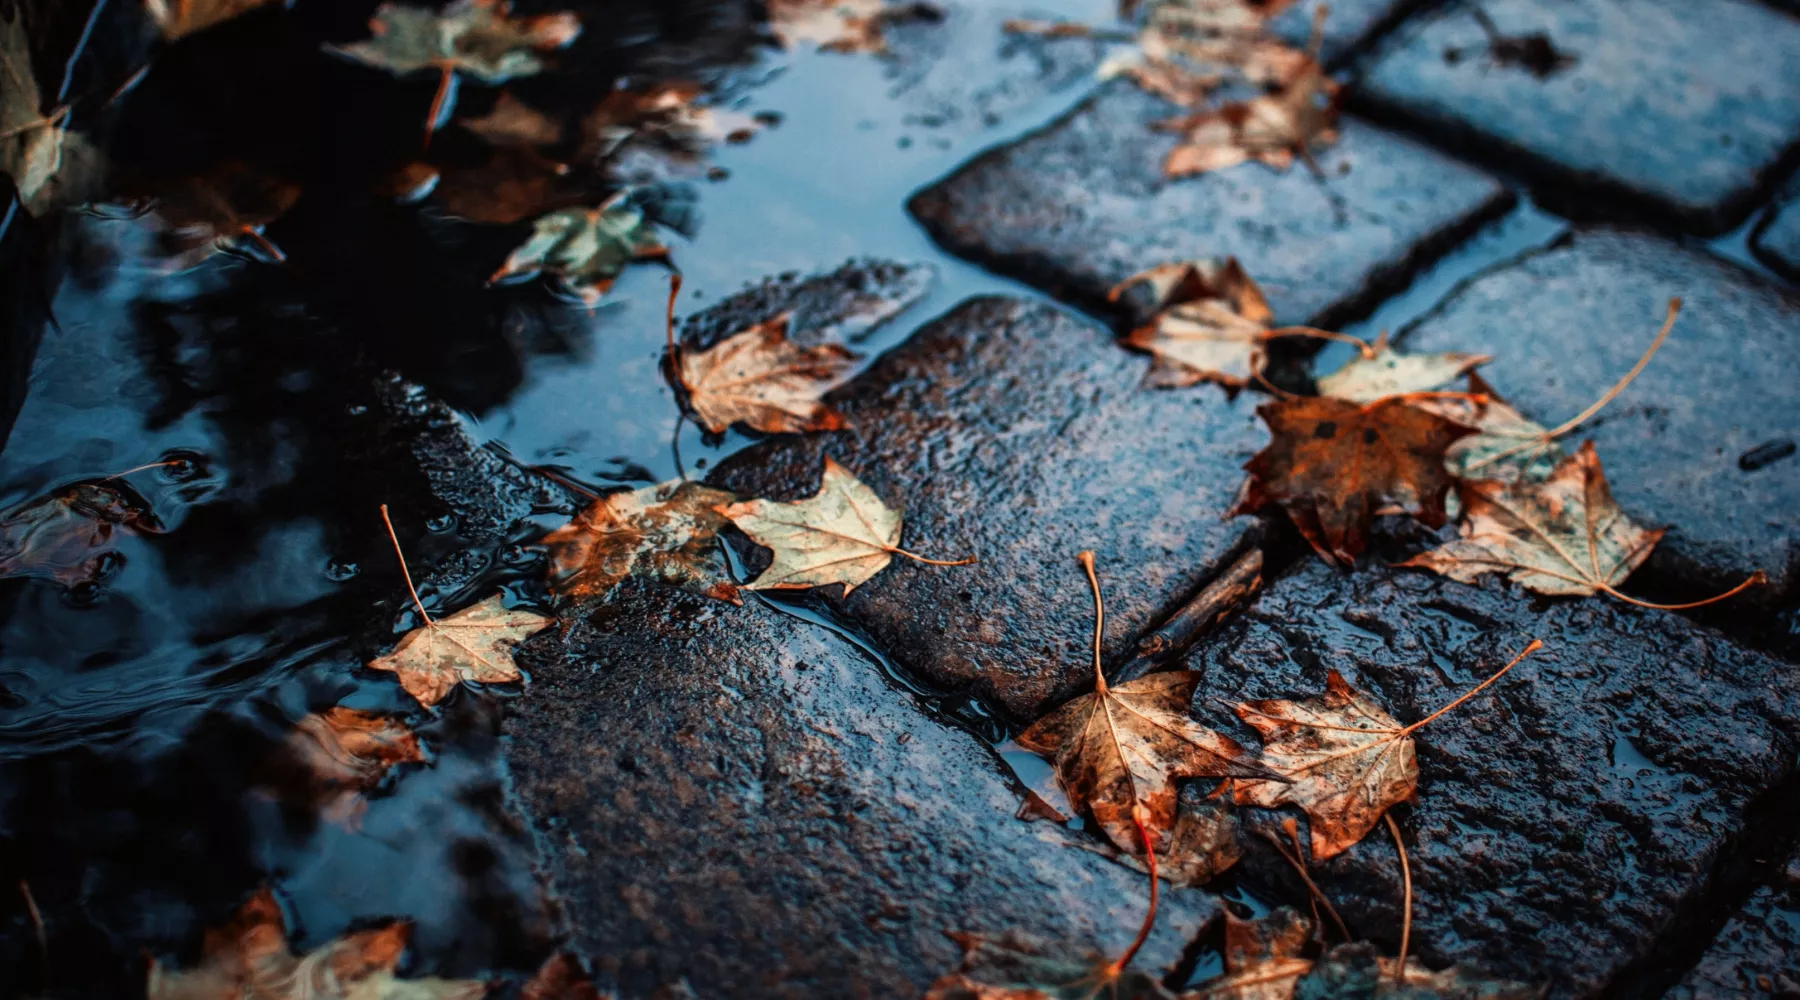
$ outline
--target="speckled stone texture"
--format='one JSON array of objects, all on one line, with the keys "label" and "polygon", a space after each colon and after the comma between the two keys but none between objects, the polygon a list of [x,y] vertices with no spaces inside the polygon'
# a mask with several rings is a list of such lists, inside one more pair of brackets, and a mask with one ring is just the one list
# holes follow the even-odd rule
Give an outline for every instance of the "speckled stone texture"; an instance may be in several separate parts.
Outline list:
[{"label": "speckled stone texture", "polygon": [[1628,371],[1653,339],[1672,295],[1685,298],[1685,308],[1668,341],[1639,378],[1594,421],[1570,437],[1571,444],[1594,438],[1614,494],[1627,513],[1647,523],[1673,526],[1652,558],[1651,567],[1703,589],[1733,585],[1758,566],[1772,575],[1774,585],[1747,596],[1776,601],[1793,593],[1800,561],[1800,463],[1791,456],[1750,472],[1740,467],[1739,457],[1762,444],[1800,436],[1800,297],[1729,263],[1657,238],[1603,229],[1586,231],[1474,280],[1401,338],[1401,347],[1416,351],[1471,350],[1497,356],[1481,370],[1495,388],[1531,417],[1551,427],[1579,413]]},{"label": "speckled stone texture", "polygon": [[1759,889],[1726,924],[1698,964],[1666,995],[1669,1000],[1718,1000],[1741,997],[1800,997],[1800,856],[1794,856],[1775,872],[1772,884]]},{"label": "speckled stone texture", "polygon": [[1510,169],[1527,169],[1545,180],[1539,195],[1554,206],[1584,211],[1593,196],[1622,198],[1705,232],[1722,232],[1743,218],[1800,138],[1800,18],[1747,0],[1484,0],[1479,4],[1501,32],[1516,36],[1542,32],[1575,63],[1542,79],[1518,65],[1500,65],[1491,57],[1486,36],[1465,0],[1409,22],[1385,42],[1362,76],[1358,94],[1365,106],[1418,124],[1426,135],[1489,153]]},{"label": "speckled stone texture", "polygon": [[1425,5],[1430,0],[1298,0],[1273,21],[1272,28],[1277,36],[1297,47],[1304,46],[1310,38],[1315,8],[1326,4],[1330,8],[1322,41],[1322,55],[1327,67],[1336,66],[1355,54],[1366,44],[1403,19],[1411,12]]},{"label": "speckled stone texture", "polygon": [[1092,598],[1075,554],[1094,549],[1108,600],[1107,657],[1117,659],[1132,651],[1136,638],[1208,580],[1256,521],[1222,519],[1242,478],[1241,467],[1263,439],[1248,394],[1230,402],[1216,387],[1156,391],[1141,386],[1149,359],[1118,346],[1104,328],[1042,304],[990,297],[966,303],[921,331],[831,398],[850,422],[847,431],[772,440],[726,461],[710,480],[741,495],[791,500],[816,493],[824,455],[838,459],[905,516],[904,547],[935,558],[979,557],[975,567],[931,567],[898,558],[837,608],[880,649],[929,685],[985,699],[1014,721],[1028,721],[1091,685]]},{"label": "speckled stone texture", "polygon": [[[528,644],[522,658],[533,676],[508,725],[517,795],[538,825],[550,880],[563,901],[575,951],[615,974],[626,998],[642,998],[682,977],[701,1000],[733,998],[916,997],[960,958],[945,930],[1031,932],[1064,957],[1094,947],[1115,951],[1130,942],[1148,903],[1144,877],[1082,848],[1057,826],[1014,819],[1021,798],[993,752],[975,737],[933,720],[870,659],[835,634],[752,601],[743,609],[632,581],[602,615],[564,641],[549,632]],[[1183,891],[1165,894],[1159,927],[1143,958],[1143,968],[1167,967],[1217,910],[1208,895]]]},{"label": "speckled stone texture", "polygon": [[848,261],[837,269],[808,276],[790,273],[775,276],[749,287],[685,319],[680,330],[685,346],[701,349],[785,312],[790,313],[789,338],[807,344],[831,341],[858,341],[923,298],[937,275],[934,267],[928,264],[859,259]]},{"label": "speckled stone texture", "polygon": [[1792,200],[1779,207],[1753,237],[1752,244],[1761,259],[1771,267],[1796,280],[1800,280],[1800,200]]},{"label": "speckled stone texture", "polygon": [[[1800,740],[1800,668],[1751,651],[1680,617],[1598,598],[1547,602],[1504,584],[1469,587],[1408,570],[1345,575],[1310,560],[1266,592],[1188,664],[1206,673],[1195,700],[1198,717],[1226,727],[1233,720],[1220,701],[1315,695],[1333,668],[1381,702],[1403,723],[1421,719],[1481,682],[1537,637],[1547,645],[1486,692],[1418,731],[1419,802],[1396,812],[1407,841],[1415,892],[1412,949],[1430,964],[1466,963],[1493,975],[1552,983],[1552,997],[1632,995],[1645,969],[1671,950],[1689,947],[1695,919],[1714,899],[1713,873],[1746,836],[1746,815],[1793,794],[1794,759]],[[1352,849],[1313,868],[1314,877],[1352,927],[1391,954],[1400,941],[1402,887],[1398,859],[1387,829],[1379,827]],[[1265,850],[1246,859],[1244,877],[1283,880],[1304,899],[1286,864]]]},{"label": "speckled stone texture", "polygon": [[1324,183],[1299,166],[1281,174],[1257,163],[1172,182],[1163,178],[1161,164],[1177,137],[1150,128],[1179,110],[1126,81],[1116,81],[1048,129],[984,154],[911,199],[908,207],[934,237],[954,252],[1083,303],[1103,306],[1108,289],[1131,274],[1162,262],[1234,254],[1264,287],[1280,322],[1330,324],[1405,283],[1414,269],[1511,204],[1511,195],[1498,182],[1427,149],[1359,121],[1345,121],[1341,143],[1319,153]]}]

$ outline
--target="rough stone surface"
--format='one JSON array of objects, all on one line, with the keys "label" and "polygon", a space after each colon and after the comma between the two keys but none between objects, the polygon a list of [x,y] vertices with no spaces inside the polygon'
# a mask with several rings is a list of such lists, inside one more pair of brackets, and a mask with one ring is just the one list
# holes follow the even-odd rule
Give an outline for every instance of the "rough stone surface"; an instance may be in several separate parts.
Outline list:
[{"label": "rough stone surface", "polygon": [[966,303],[921,331],[831,398],[849,421],[848,431],[769,441],[722,464],[712,481],[741,495],[791,500],[816,493],[825,454],[842,462],[906,517],[904,547],[937,558],[979,557],[976,567],[925,567],[900,558],[839,605],[839,610],[881,650],[939,690],[963,690],[991,701],[1015,721],[1031,719],[1091,684],[1092,597],[1075,557],[1082,548],[1095,550],[1108,601],[1107,656],[1128,654],[1136,637],[1206,581],[1254,522],[1221,520],[1242,477],[1240,466],[1262,441],[1248,396],[1229,402],[1217,389],[1153,390],[1140,386],[1149,361],[1118,346],[1104,329],[1046,305],[990,297]]},{"label": "rough stone surface", "polygon": [[1773,268],[1800,281],[1800,199],[1782,205],[1753,238],[1753,246],[1761,258]]},{"label": "rough stone surface", "polygon": [[1496,64],[1470,2],[1459,2],[1404,26],[1365,71],[1358,92],[1365,104],[1420,124],[1435,138],[1459,141],[1493,154],[1510,168],[1530,167],[1548,180],[1541,195],[1576,208],[1595,194],[1620,196],[1658,209],[1701,231],[1724,231],[1744,216],[1800,136],[1800,20],[1752,0],[1712,0],[1698,18],[1691,0],[1482,0],[1480,6],[1502,32],[1515,36],[1543,32],[1576,62],[1543,78],[1520,66]]},{"label": "rough stone surface", "polygon": [[[1680,617],[1601,599],[1546,602],[1503,584],[1471,587],[1408,571],[1343,575],[1311,560],[1272,587],[1189,664],[1207,674],[1195,698],[1199,715],[1224,724],[1231,714],[1218,701],[1314,695],[1332,668],[1382,702],[1403,722],[1421,719],[1485,679],[1535,637],[1547,644],[1489,691],[1418,731],[1419,801],[1397,813],[1406,836],[1415,890],[1412,946],[1429,964],[1467,963],[1491,974],[1553,983],[1553,997],[1591,997],[1620,985],[1668,950],[1687,946],[1694,915],[1709,902],[1713,872],[1746,835],[1746,811],[1791,794],[1795,752],[1800,746],[1800,668],[1745,649]],[[1353,930],[1378,942],[1391,954],[1399,942],[1402,890],[1397,854],[1385,829],[1379,828],[1358,845],[1312,870]],[[1245,865],[1286,878],[1288,867],[1270,855]]]},{"label": "rough stone surface", "polygon": [[[835,634],[752,601],[742,609],[634,582],[608,607],[612,615],[575,631],[567,644],[550,634],[532,641],[523,655],[533,679],[509,726],[518,795],[538,823],[551,879],[566,904],[575,950],[617,975],[624,997],[641,998],[682,976],[699,998],[911,997],[955,965],[960,953],[942,932],[1023,930],[1049,942],[1060,956],[1126,945],[1144,915],[1148,890],[1141,876],[1080,847],[1057,826],[1014,819],[1021,798],[991,750],[971,735],[933,720],[870,659]],[[1165,893],[1160,927],[1145,954],[1145,968],[1168,967],[1216,909],[1202,892]]]},{"label": "rough stone surface", "polygon": [[1495,388],[1535,419],[1550,427],[1582,411],[1628,371],[1649,344],[1673,295],[1685,298],[1685,308],[1668,341],[1638,380],[1597,419],[1569,439],[1594,438],[1614,493],[1628,514],[1647,522],[1674,526],[1653,557],[1651,566],[1707,588],[1731,585],[1759,566],[1774,578],[1762,597],[1778,599],[1792,592],[1800,562],[1800,462],[1790,457],[1749,472],[1739,467],[1739,457],[1762,444],[1800,436],[1793,372],[1800,370],[1800,298],[1734,265],[1656,238],[1608,230],[1588,230],[1478,278],[1404,335],[1400,343],[1412,351],[1477,350],[1497,356],[1482,371]]},{"label": "rough stone surface", "polygon": [[1105,86],[1089,102],[1040,133],[984,154],[913,198],[908,206],[935,238],[957,253],[1086,303],[1101,303],[1112,285],[1147,267],[1170,261],[1233,253],[1263,285],[1280,322],[1328,324],[1404,282],[1414,268],[1511,203],[1511,196],[1498,182],[1399,137],[1354,120],[1344,122],[1342,141],[1318,157],[1329,179],[1323,184],[1301,167],[1279,174],[1257,163],[1172,182],[1162,178],[1161,163],[1177,139],[1150,125],[1176,114],[1176,108],[1122,80]]},{"label": "rough stone surface", "polygon": [[1707,1000],[1730,997],[1800,997],[1800,856],[1795,856],[1776,873],[1774,883],[1756,891],[1739,912],[1732,917],[1699,962],[1667,996],[1671,1000]]},{"label": "rough stone surface", "polygon": [[1326,21],[1321,53],[1327,66],[1336,66],[1357,52],[1366,44],[1423,5],[1427,0],[1300,0],[1277,17],[1272,25],[1275,35],[1296,46],[1304,46],[1310,38],[1315,8],[1328,4],[1330,12]]},{"label": "rough stone surface", "polygon": [[776,276],[748,288],[689,318],[682,326],[683,342],[700,349],[786,311],[792,313],[789,336],[801,343],[859,340],[924,297],[936,274],[931,265],[870,260],[853,260],[830,272],[803,277],[793,273]]}]

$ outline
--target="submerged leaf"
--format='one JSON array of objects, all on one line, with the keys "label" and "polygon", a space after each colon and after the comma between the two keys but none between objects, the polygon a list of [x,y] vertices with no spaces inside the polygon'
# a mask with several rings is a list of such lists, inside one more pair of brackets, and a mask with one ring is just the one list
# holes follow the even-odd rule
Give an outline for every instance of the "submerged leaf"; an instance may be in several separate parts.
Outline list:
[{"label": "submerged leaf", "polygon": [[1313,968],[1314,962],[1304,956],[1312,937],[1312,923],[1290,907],[1280,907],[1257,921],[1240,920],[1228,908],[1224,913],[1224,974],[1202,984],[1192,992],[1183,995],[1182,1000],[1287,1000],[1295,995],[1296,983]]},{"label": "submerged leaf", "polygon": [[[1337,371],[1317,380],[1318,391],[1322,395],[1358,403],[1368,403],[1384,397],[1439,389],[1481,365],[1491,361],[1493,356],[1453,352],[1421,354],[1404,354],[1392,348],[1384,332],[1377,340],[1370,355],[1353,359]],[[1436,400],[1420,400],[1414,404],[1432,402]]]},{"label": "submerged leaf", "polygon": [[585,162],[599,162],[612,157],[628,142],[641,141],[689,158],[717,143],[747,139],[761,125],[753,116],[698,103],[706,94],[705,88],[694,82],[680,81],[661,84],[646,90],[619,89],[614,91],[582,121],[584,146],[578,158]]},{"label": "submerged leaf", "polygon": [[279,2],[285,7],[290,0],[144,0],[145,9],[156,23],[164,39],[172,41],[233,19],[252,10]]},{"label": "submerged leaf", "polygon": [[265,887],[250,898],[228,924],[206,931],[201,965],[188,971],[172,971],[153,961],[148,973],[147,1000],[437,1000],[475,1000],[488,992],[485,982],[426,978],[400,980],[394,975],[410,935],[410,925],[402,921],[382,928],[348,933],[301,957],[290,953],[285,936],[285,922],[273,894]]},{"label": "submerged leaf", "polygon": [[739,588],[725,575],[716,535],[727,522],[717,509],[736,500],[732,494],[691,482],[680,481],[604,496],[541,541],[549,550],[549,586],[557,598],[579,604],[601,599],[628,576],[647,577],[705,596],[742,604]]},{"label": "submerged leaf", "polygon": [[513,18],[506,0],[457,0],[441,10],[384,2],[369,25],[373,38],[341,47],[336,50],[361,62],[399,74],[424,70],[463,71],[491,85],[515,77],[536,74],[546,68],[541,54],[569,45],[582,30],[578,18],[569,12]]},{"label": "submerged leaf", "polygon": [[97,582],[104,573],[106,554],[115,534],[160,533],[164,527],[134,491],[97,481],[71,484],[0,515],[0,578],[31,577],[54,580],[66,586]]},{"label": "submerged leaf", "polygon": [[447,617],[429,622],[405,635],[391,652],[366,664],[371,669],[396,672],[404,689],[426,707],[439,703],[459,682],[497,683],[518,680],[522,677],[513,659],[513,645],[555,623],[553,619],[526,611],[505,608],[498,593],[483,601]]},{"label": "submerged leaf", "polygon": [[1160,387],[1183,387],[1210,380],[1231,390],[1242,389],[1261,368],[1273,314],[1260,289],[1234,257],[1218,261],[1199,261],[1161,265],[1127,279],[1108,294],[1115,301],[1136,284],[1148,284],[1155,294],[1156,315],[1125,337],[1125,344],[1152,354],[1156,360],[1146,381]]},{"label": "submerged leaf", "polygon": [[1084,961],[1044,957],[1047,947],[1014,932],[995,939],[976,934],[953,933],[948,935],[965,950],[957,972],[940,978],[932,984],[923,1000],[1174,1000],[1156,979],[1135,970],[1116,968],[1116,963],[1096,954]]},{"label": "submerged leaf", "polygon": [[1167,853],[1177,818],[1177,778],[1234,777],[1281,780],[1281,776],[1258,762],[1237,742],[1198,723],[1189,715],[1192,695],[1202,675],[1188,670],[1154,674],[1119,685],[1102,685],[1037,721],[1015,739],[1019,746],[1052,759],[1061,785],[1074,809],[1089,813],[1116,848],[1140,856],[1144,849],[1134,812],[1140,805],[1148,812],[1143,825],[1157,855]]},{"label": "submerged leaf", "polygon": [[824,393],[842,381],[859,357],[838,344],[798,345],[787,338],[791,314],[786,313],[726,338],[705,351],[682,351],[679,355],[680,380],[697,423],[711,433],[721,433],[737,422],[763,433],[774,433],[836,430],[844,426],[843,418],[821,400]]},{"label": "submerged leaf", "polygon": [[490,281],[538,273],[554,276],[591,306],[603,297],[619,274],[634,260],[666,258],[668,249],[660,243],[644,213],[621,192],[594,209],[567,209],[543,216],[535,222],[532,236],[511,254]]},{"label": "submerged leaf", "polygon": [[280,262],[286,256],[262,234],[264,227],[286,213],[299,200],[300,188],[240,161],[228,161],[203,174],[186,176],[148,186],[153,213],[171,228],[178,264],[192,267],[218,251],[259,251],[263,257]]},{"label": "submerged leaf", "polygon": [[1289,804],[1299,806],[1309,817],[1312,856],[1320,862],[1335,856],[1361,840],[1391,806],[1415,796],[1418,776],[1415,745],[1409,731],[1368,695],[1353,687],[1332,669],[1323,695],[1302,701],[1272,700],[1239,703],[1235,711],[1265,739],[1262,761],[1287,778],[1289,783],[1236,781],[1233,794],[1236,802],[1270,809]]},{"label": "submerged leaf", "polygon": [[425,762],[426,756],[417,735],[396,717],[334,705],[323,713],[310,714],[298,722],[286,744],[308,773],[310,790],[328,818],[354,826],[364,804],[361,793],[377,786],[395,764]]},{"label": "submerged leaf", "polygon": [[1666,529],[1645,529],[1632,522],[1615,503],[1592,441],[1561,462],[1543,482],[1461,481],[1458,490],[1465,514],[1460,538],[1400,564],[1428,569],[1469,584],[1485,573],[1498,573],[1539,594],[1580,597],[1614,589],[1648,558]]},{"label": "submerged leaf", "polygon": [[1245,465],[1250,475],[1234,514],[1252,513],[1271,503],[1281,506],[1314,549],[1328,561],[1350,564],[1366,547],[1368,529],[1376,514],[1396,508],[1433,527],[1443,525],[1451,480],[1445,468],[1446,449],[1473,430],[1409,404],[1404,397],[1391,397],[1362,405],[1322,396],[1265,402],[1257,411],[1271,430],[1272,442]]},{"label": "submerged leaf", "polygon": [[458,119],[460,126],[495,146],[525,146],[552,145],[561,141],[564,129],[561,122],[526,104],[517,98],[508,90],[502,90],[488,114],[477,117]]}]

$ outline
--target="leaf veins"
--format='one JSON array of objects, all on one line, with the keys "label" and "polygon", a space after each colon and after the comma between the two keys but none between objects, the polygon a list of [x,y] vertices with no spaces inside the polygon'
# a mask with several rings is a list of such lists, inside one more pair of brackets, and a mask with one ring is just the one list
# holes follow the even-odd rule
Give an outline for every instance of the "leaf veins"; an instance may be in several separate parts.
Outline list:
[{"label": "leaf veins", "polygon": [[786,313],[731,336],[703,351],[683,350],[676,355],[679,379],[697,423],[711,433],[721,433],[737,422],[764,433],[792,433],[842,429],[844,418],[822,401],[823,394],[842,381],[860,357],[838,344],[798,345],[787,338],[791,314]]},{"label": "leaf veins", "polygon": [[549,583],[552,594],[563,600],[581,604],[601,599],[626,578],[634,575],[656,580],[705,596],[742,604],[739,588],[725,575],[717,545],[717,533],[728,521],[717,509],[736,500],[732,494],[691,482],[678,481],[601,497],[566,524],[541,540],[549,551]]}]

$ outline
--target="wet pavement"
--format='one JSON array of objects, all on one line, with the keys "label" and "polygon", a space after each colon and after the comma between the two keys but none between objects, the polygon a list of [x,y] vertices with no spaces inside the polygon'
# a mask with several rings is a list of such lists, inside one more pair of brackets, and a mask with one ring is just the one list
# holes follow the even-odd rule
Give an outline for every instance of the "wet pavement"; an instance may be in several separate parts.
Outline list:
[{"label": "wet pavement", "polygon": [[[1083,824],[1016,818],[1035,793],[1057,802],[1045,764],[1008,742],[1022,724],[1088,687],[1091,602],[1073,553],[1096,550],[1111,613],[1102,654],[1111,667],[1253,543],[1267,552],[1264,592],[1184,660],[1204,674],[1195,714],[1233,732],[1218,700],[1310,694],[1334,667],[1410,722],[1466,690],[1534,636],[1549,644],[1484,700],[1419,731],[1420,799],[1394,813],[1412,846],[1414,955],[1550,985],[1552,997],[1787,996],[1797,989],[1793,851],[1800,743],[1797,465],[1800,209],[1779,195],[1800,137],[1791,8],[1731,0],[1705,20],[1677,16],[1678,0],[1486,1],[1481,10],[1505,33],[1541,33],[1571,60],[1542,72],[1498,58],[1469,1],[1334,3],[1325,56],[1351,86],[1342,142],[1320,153],[1321,176],[1252,164],[1173,182],[1158,176],[1170,106],[1093,72],[1115,45],[1005,33],[1012,16],[1111,23],[1111,0],[954,0],[888,27],[888,55],[779,50],[747,2],[576,5],[589,29],[558,70],[508,88],[549,108],[582,109],[622,74],[704,80],[758,128],[690,163],[649,161],[646,200],[683,276],[678,331],[694,347],[791,310],[797,342],[844,341],[861,359],[833,400],[847,429],[808,436],[708,435],[683,418],[662,371],[667,268],[638,263],[591,309],[542,282],[485,283],[528,226],[480,225],[371,192],[414,151],[434,80],[391,77],[319,52],[359,35],[369,4],[330,10],[301,0],[165,47],[127,4],[43,21],[40,88],[76,101],[76,126],[110,138],[122,181],[150,186],[243,158],[298,185],[300,200],[263,232],[287,262],[254,251],[173,262],[155,216],[107,211],[37,220],[10,209],[0,239],[11,429],[0,457],[0,497],[9,515],[75,487],[117,504],[111,536],[62,571],[0,579],[0,996],[142,996],[147,956],[182,968],[200,961],[202,936],[265,884],[281,902],[296,952],[393,917],[415,922],[404,974],[488,979],[506,997],[561,947],[626,996],[914,996],[958,959],[945,931],[1028,931],[1061,955],[1125,945],[1147,903],[1143,875],[1107,856]],[[1634,362],[1674,294],[1687,308],[1657,362],[1587,432],[1627,512],[1673,531],[1628,591],[1664,602],[1702,597],[1761,567],[1773,585],[1690,615],[1454,583],[1386,567],[1442,537],[1391,523],[1356,570],[1320,567],[1282,520],[1222,518],[1263,435],[1255,390],[1145,388],[1148,360],[1114,342],[1142,304],[1105,302],[1111,284],[1151,264],[1234,253],[1266,287],[1279,322],[1398,332],[1402,348],[1493,352],[1488,374],[1531,417],[1553,423],[1581,409]],[[905,514],[907,548],[976,567],[890,566],[847,599],[818,593],[726,605],[637,580],[521,647],[525,684],[467,685],[430,710],[363,665],[419,622],[377,508],[387,503],[425,607],[435,618],[500,592],[509,605],[550,611],[540,539],[603,490],[685,476],[754,497],[809,496],[829,454]],[[1206,887],[1163,887],[1163,918],[1139,962],[1177,988],[1219,971],[1218,914],[1308,905],[1309,891],[1267,846],[1250,837],[1240,867]],[[423,739],[425,760],[397,765],[347,806],[306,779],[302,721],[335,705],[399,716]],[[1312,872],[1354,933],[1391,954],[1400,938],[1398,858],[1381,831]],[[497,89],[465,80],[453,116],[490,109]],[[747,581],[767,556],[733,535],[732,571]],[[1311,2],[1276,23],[1283,38],[1305,36]],[[454,127],[433,140],[446,160],[465,155]]]}]

